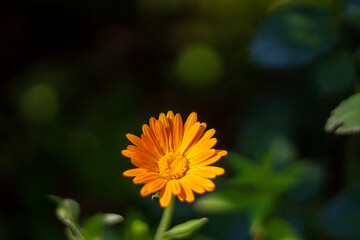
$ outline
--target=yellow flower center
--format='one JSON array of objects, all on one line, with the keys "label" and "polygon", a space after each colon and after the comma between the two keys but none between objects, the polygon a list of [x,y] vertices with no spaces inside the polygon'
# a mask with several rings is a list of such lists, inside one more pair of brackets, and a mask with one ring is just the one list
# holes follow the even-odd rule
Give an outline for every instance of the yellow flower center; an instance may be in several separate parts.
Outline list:
[{"label": "yellow flower center", "polygon": [[179,153],[169,152],[169,153],[161,157],[161,158],[158,163],[159,172],[162,177],[168,180],[177,179],[179,179],[183,177],[187,171],[189,167],[188,164],[188,159],[181,154]]}]

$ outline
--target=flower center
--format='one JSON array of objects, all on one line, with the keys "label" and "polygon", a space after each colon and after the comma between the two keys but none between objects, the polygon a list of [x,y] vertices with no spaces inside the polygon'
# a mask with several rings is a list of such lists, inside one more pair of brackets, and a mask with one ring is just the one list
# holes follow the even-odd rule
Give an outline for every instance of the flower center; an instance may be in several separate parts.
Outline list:
[{"label": "flower center", "polygon": [[175,179],[179,179],[183,177],[187,171],[189,166],[188,165],[188,159],[183,156],[183,155],[179,153],[169,152],[169,153],[161,157],[161,158],[158,163],[159,172],[162,177],[169,180]]}]

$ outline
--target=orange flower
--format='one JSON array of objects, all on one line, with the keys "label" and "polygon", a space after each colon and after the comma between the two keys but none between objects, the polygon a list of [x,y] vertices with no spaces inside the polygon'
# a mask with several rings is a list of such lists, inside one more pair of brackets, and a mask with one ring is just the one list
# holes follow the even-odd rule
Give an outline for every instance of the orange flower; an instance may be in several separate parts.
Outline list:
[{"label": "orange flower", "polygon": [[127,177],[134,177],[133,184],[145,184],[139,192],[144,197],[160,191],[160,203],[161,207],[167,207],[173,195],[178,196],[180,201],[193,202],[195,198],[193,192],[201,194],[207,191],[213,191],[216,185],[210,180],[225,173],[224,169],[219,167],[210,166],[228,153],[223,150],[216,150],[212,148],[216,143],[218,139],[212,137],[215,133],[215,129],[210,129],[204,133],[206,127],[206,123],[197,122],[197,114],[194,112],[189,115],[184,125],[180,114],[169,111],[167,114],[161,113],[158,120],[152,117],[149,121],[149,126],[145,123],[142,128],[143,132],[140,138],[131,134],[125,135],[133,145],[129,145],[126,150],[121,151],[123,155],[131,159],[131,163],[137,167],[124,172],[123,175]]}]

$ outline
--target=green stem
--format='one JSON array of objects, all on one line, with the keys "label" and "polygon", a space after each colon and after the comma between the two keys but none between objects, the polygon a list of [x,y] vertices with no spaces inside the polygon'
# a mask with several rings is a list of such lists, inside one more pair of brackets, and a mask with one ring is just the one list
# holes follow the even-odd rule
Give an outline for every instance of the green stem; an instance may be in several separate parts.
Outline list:
[{"label": "green stem", "polygon": [[164,233],[167,231],[171,223],[174,207],[175,199],[173,196],[170,203],[165,209],[163,212],[163,214],[156,232],[154,240],[163,240]]}]

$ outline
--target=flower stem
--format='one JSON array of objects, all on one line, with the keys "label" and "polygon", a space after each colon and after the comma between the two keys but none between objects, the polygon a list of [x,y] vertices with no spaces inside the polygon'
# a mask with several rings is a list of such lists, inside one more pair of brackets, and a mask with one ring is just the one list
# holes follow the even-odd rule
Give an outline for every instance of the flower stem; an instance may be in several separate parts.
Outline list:
[{"label": "flower stem", "polygon": [[170,203],[164,210],[160,222],[156,232],[154,240],[162,240],[163,238],[164,233],[167,231],[171,223],[174,207],[175,199],[173,196]]}]

